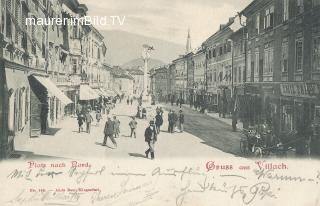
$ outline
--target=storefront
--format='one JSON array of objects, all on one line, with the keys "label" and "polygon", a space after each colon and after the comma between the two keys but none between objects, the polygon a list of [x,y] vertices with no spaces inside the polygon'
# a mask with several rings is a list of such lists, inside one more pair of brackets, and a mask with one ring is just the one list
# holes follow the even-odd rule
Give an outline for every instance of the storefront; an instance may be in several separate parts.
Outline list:
[{"label": "storefront", "polygon": [[30,87],[28,81],[26,72],[28,68],[24,66],[9,62],[5,60],[1,60],[0,63],[0,94],[1,98],[0,105],[0,158],[4,158],[9,156],[14,150],[15,143],[19,143],[22,144],[27,141],[29,129],[29,119],[30,97]]},{"label": "storefront", "polygon": [[61,108],[60,104],[67,105],[73,103],[49,78],[45,76],[35,75],[31,75],[28,77],[31,89],[30,98],[31,105],[30,106],[30,137],[37,137],[41,134],[46,134],[50,125],[52,120],[55,121],[59,112]]}]

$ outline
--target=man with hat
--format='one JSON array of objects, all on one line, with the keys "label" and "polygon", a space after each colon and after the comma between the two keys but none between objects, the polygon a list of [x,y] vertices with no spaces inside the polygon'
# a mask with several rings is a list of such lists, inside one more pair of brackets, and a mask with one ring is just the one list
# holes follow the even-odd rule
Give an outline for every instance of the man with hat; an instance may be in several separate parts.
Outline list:
[{"label": "man with hat", "polygon": [[147,159],[150,152],[151,154],[151,159],[154,159],[154,145],[157,140],[157,134],[154,121],[152,120],[151,120],[148,127],[146,128],[145,133],[145,142],[147,142],[149,149],[145,151],[146,157]]}]

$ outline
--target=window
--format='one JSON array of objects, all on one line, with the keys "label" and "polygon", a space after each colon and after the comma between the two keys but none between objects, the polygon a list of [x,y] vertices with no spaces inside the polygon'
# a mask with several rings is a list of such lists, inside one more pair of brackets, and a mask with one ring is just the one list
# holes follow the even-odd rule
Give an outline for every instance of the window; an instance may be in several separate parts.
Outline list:
[{"label": "window", "polygon": [[264,73],[272,73],[273,71],[273,47],[268,44],[265,46],[264,55]]},{"label": "window", "polygon": [[251,66],[251,50],[249,50],[248,52],[247,59],[248,57],[247,62],[247,72],[248,70],[247,75],[247,80],[250,80],[253,67],[252,69]]},{"label": "window", "polygon": [[260,15],[259,12],[256,16],[255,28],[258,35],[260,32]]},{"label": "window", "polygon": [[77,72],[77,65],[78,67],[77,63],[77,59],[72,59],[72,70],[73,74],[76,74]]},{"label": "window", "polygon": [[237,82],[237,69],[234,69],[234,78],[233,76],[234,82]]},{"label": "window", "polygon": [[288,20],[289,18],[289,0],[283,0],[283,20],[284,22]]},{"label": "window", "polygon": [[313,38],[313,42],[312,49],[313,47],[312,56],[312,64],[313,70],[318,71],[320,71],[320,36]]},{"label": "window", "polygon": [[270,6],[270,7],[266,9],[264,19],[264,29],[266,29],[272,27],[273,27],[274,15],[274,6]]},{"label": "window", "polygon": [[11,20],[11,16],[9,12],[11,12],[11,0],[7,0],[6,3],[7,7],[6,18],[6,37],[11,38],[12,36],[12,29]]},{"label": "window", "polygon": [[313,6],[319,6],[320,4],[320,0],[313,0]]},{"label": "window", "polygon": [[282,45],[281,60],[281,71],[284,72],[288,72],[288,40],[286,37],[284,40],[283,38]]},{"label": "window", "polygon": [[295,67],[296,71],[302,71],[303,61],[303,42],[302,38],[296,40],[295,49],[296,52],[295,57],[296,61],[295,63]]},{"label": "window", "polygon": [[304,0],[296,0],[297,2],[296,1],[297,5],[297,14],[299,14],[303,13],[304,8],[303,1]]},{"label": "window", "polygon": [[239,68],[239,83],[241,83],[242,79],[242,71],[240,66]]},{"label": "window", "polygon": [[259,49],[257,48],[256,47],[255,56],[254,71],[254,75],[257,76],[259,75]]}]

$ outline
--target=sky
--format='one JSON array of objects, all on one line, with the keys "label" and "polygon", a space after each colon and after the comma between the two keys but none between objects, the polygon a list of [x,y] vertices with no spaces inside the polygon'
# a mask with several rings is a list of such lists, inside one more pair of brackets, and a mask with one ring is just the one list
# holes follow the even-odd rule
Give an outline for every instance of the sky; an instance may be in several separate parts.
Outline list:
[{"label": "sky", "polygon": [[119,30],[151,37],[153,37],[180,44],[185,45],[187,36],[188,28],[190,28],[191,41],[193,49],[200,46],[203,41],[218,30],[220,24],[227,23],[229,17],[235,16],[236,12],[240,11],[248,5],[253,0],[78,0],[88,6],[88,16],[107,16],[109,20],[111,16],[125,16],[125,20],[123,25],[116,24],[107,26],[107,25],[102,26],[96,25],[95,28],[106,30]]}]

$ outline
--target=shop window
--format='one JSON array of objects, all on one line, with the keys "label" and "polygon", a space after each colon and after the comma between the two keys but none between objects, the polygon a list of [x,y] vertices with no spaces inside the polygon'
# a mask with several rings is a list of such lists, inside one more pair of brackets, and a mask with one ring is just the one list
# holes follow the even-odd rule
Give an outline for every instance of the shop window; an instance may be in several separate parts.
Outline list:
[{"label": "shop window", "polygon": [[320,71],[320,36],[313,38],[313,44],[312,48],[313,46],[312,57],[312,66],[314,71]]},{"label": "shop window", "polygon": [[281,130],[284,131],[289,131],[293,130],[293,106],[291,105],[285,105],[283,106],[282,107],[282,119]]}]

